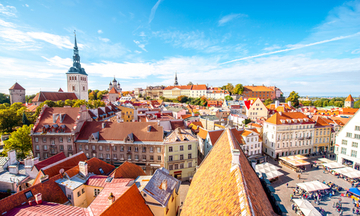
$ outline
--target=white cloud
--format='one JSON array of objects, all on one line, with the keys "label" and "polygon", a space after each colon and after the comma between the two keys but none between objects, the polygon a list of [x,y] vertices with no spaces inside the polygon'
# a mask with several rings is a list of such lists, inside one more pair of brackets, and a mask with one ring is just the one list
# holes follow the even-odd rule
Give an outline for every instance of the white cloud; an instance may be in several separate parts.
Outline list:
[{"label": "white cloud", "polygon": [[[70,42],[69,37],[63,36],[42,32],[27,32],[28,35],[32,38],[44,41],[54,45],[61,49],[64,48],[72,49],[73,48],[73,44],[74,43]],[[80,48],[84,45],[81,44],[77,44]]]},{"label": "white cloud", "polygon": [[110,39],[106,38],[99,37],[99,41],[100,40],[106,43],[110,41]]},{"label": "white cloud", "polygon": [[16,9],[14,6],[5,6],[0,3],[0,14],[2,14],[6,16],[12,17],[16,17],[17,10]]},{"label": "white cloud", "polygon": [[0,25],[6,27],[15,27],[15,25],[14,24],[10,22],[6,22],[6,21],[0,19]]},{"label": "white cloud", "polygon": [[143,32],[140,32],[139,36],[144,37],[147,35]]},{"label": "white cloud", "polygon": [[154,6],[152,7],[151,12],[149,19],[149,23],[152,23],[150,22],[154,19],[156,11],[159,5],[162,1],[163,0],[158,0]]},{"label": "white cloud", "polygon": [[96,31],[100,34],[102,34],[104,32],[101,30]]},{"label": "white cloud", "polygon": [[145,48],[145,46],[143,43],[142,45],[140,41],[133,40],[136,45],[139,45],[137,46],[143,50],[143,51],[148,52]]},{"label": "white cloud", "polygon": [[29,7],[29,5],[27,4],[24,5],[27,7]]},{"label": "white cloud", "polygon": [[133,40],[135,44],[139,45],[141,43],[139,41]]},{"label": "white cloud", "polygon": [[141,51],[135,50],[134,52],[138,54],[143,53]]},{"label": "white cloud", "polygon": [[241,17],[247,17],[247,15],[245,14],[238,13],[240,14],[230,14],[223,17],[218,21],[218,25],[221,26],[230,21],[236,18]]},{"label": "white cloud", "polygon": [[272,45],[274,46],[267,47],[262,50],[266,51],[270,51],[280,49],[281,47],[277,45]]},{"label": "white cloud", "polygon": [[360,54],[360,49],[356,49],[352,51],[351,54]]}]

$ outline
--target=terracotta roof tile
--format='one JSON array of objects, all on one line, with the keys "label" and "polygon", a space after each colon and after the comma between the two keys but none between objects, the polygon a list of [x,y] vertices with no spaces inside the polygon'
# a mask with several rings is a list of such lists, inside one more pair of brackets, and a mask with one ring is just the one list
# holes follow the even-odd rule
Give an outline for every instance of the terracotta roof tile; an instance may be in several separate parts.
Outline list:
[{"label": "terracotta roof tile", "polygon": [[51,157],[39,162],[40,163],[35,164],[35,168],[36,167],[38,171],[42,168],[52,164],[56,162],[66,158],[65,154],[63,153],[65,152],[60,152],[62,153],[59,153]]},{"label": "terracotta roof tile", "polygon": [[208,131],[208,132],[212,145],[216,145],[215,144],[221,135],[224,131],[225,130],[217,130],[215,131]]},{"label": "terracotta roof tile", "polygon": [[189,125],[193,124],[191,125],[195,125],[198,126],[203,127],[202,123],[199,121],[195,121],[197,122],[193,122]]},{"label": "terracotta roof tile", "polygon": [[[314,120],[313,120],[309,118],[304,114],[300,112],[288,112],[284,113],[281,113],[281,116],[280,113],[276,113],[266,120],[266,122],[278,125],[282,124],[299,124],[300,122],[298,121],[299,119],[302,120],[302,124],[314,123]],[[292,120],[297,120],[297,122],[298,123],[296,123]],[[283,123],[280,121],[284,120],[285,122]],[[287,120],[291,120],[291,122],[287,122]],[[306,118],[307,122],[305,120]]]},{"label": "terracotta roof tile", "polygon": [[97,158],[92,158],[86,161],[88,165],[88,171],[97,175],[101,175],[102,174],[99,169],[100,167],[103,170],[104,174],[109,175],[115,168],[114,166],[103,161]]},{"label": "terracotta roof tile", "polygon": [[244,86],[244,91],[256,91],[254,92],[259,91],[274,91],[274,90],[268,87],[264,86]]},{"label": "terracotta roof tile", "polygon": [[180,128],[185,129],[185,126],[184,121],[180,120],[182,121],[177,120],[175,121],[170,121],[171,129],[174,130],[177,128]]},{"label": "terracotta roof tile", "polygon": [[208,131],[202,128],[199,128],[199,133],[197,135],[203,139],[206,139],[208,132]]},{"label": "terracotta roof tile", "polygon": [[323,118],[319,116],[318,115],[315,121],[316,121],[315,127],[328,127],[332,125],[328,125],[330,124]]},{"label": "terracotta roof tile", "polygon": [[191,90],[192,86],[190,85],[184,85],[182,86],[169,86],[164,89],[165,90],[173,90],[171,89],[177,88],[183,90]]},{"label": "terracotta roof tile", "polygon": [[76,100],[78,99],[75,93],[69,92],[44,92],[40,91],[34,98],[32,101],[33,102],[43,102],[47,100],[56,101],[60,101],[58,100],[64,101],[68,99],[73,100],[75,99]]},{"label": "terracotta roof tile", "polygon": [[109,92],[109,94],[119,94],[119,93],[115,88],[114,86]]},{"label": "terracotta roof tile", "polygon": [[192,86],[192,90],[207,90],[207,86],[205,84],[201,84],[199,85],[194,85]]},{"label": "terracotta roof tile", "polygon": [[[128,135],[133,134],[134,141],[159,141],[159,142],[163,140],[163,127],[158,125],[157,122],[125,122],[121,123],[115,122],[106,122],[105,128],[102,128],[102,122],[86,122],[81,130],[78,140],[88,140],[91,134],[99,132],[99,140],[119,140],[123,141]],[[152,131],[148,132],[148,126],[151,126],[151,130]]]},{"label": "terracotta roof tile", "polygon": [[360,109],[356,108],[342,108],[342,112],[340,112],[341,114],[354,115],[355,115],[355,113]]},{"label": "terracotta roof tile", "polygon": [[10,90],[25,90],[21,85],[16,82],[13,86],[8,89]]},{"label": "terracotta roof tile", "polygon": [[135,179],[139,176],[141,176],[146,175],[142,168],[135,164],[125,161],[122,165],[115,169],[110,175],[111,176],[115,178],[131,178]]},{"label": "terracotta roof tile", "polygon": [[106,178],[107,180],[108,176],[102,175],[94,175],[96,176],[91,176],[87,181],[85,184],[90,186],[103,187],[101,188],[105,187],[106,183]]},{"label": "terracotta roof tile", "polygon": [[101,214],[101,216],[109,216],[118,215],[122,216],[135,215],[149,216],[153,216],[153,214],[149,208],[146,204],[144,199],[137,188],[135,184],[134,184],[122,194],[119,199],[118,199]]},{"label": "terracotta roof tile", "polygon": [[[189,189],[182,211],[181,215],[185,216],[190,215],[276,215],[274,212],[265,192],[257,175],[250,165],[240,147],[235,140],[231,130],[226,129],[206,158],[204,160],[195,174]],[[232,149],[236,149],[240,150],[239,165],[232,165]]]},{"label": "terracotta roof tile", "polygon": [[345,101],[349,101],[353,102],[354,100],[351,95],[350,93],[349,95],[345,100]]}]

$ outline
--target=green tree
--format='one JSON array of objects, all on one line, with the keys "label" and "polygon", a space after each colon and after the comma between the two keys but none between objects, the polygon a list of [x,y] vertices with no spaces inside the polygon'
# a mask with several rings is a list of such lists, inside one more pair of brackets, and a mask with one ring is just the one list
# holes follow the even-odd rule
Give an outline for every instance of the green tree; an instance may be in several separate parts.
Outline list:
[{"label": "green tree", "polygon": [[234,88],[234,86],[230,83],[229,82],[226,86],[226,90],[228,90],[230,94],[233,92]]},{"label": "green tree", "polygon": [[188,97],[183,95],[184,96],[181,96],[177,97],[177,100],[182,103],[186,103],[188,101]]},{"label": "green tree", "polygon": [[232,100],[234,99],[230,96],[228,95],[227,95],[226,97],[225,95],[225,100],[229,100],[227,101]]},{"label": "green tree", "polygon": [[360,100],[359,100],[354,103],[354,108],[360,108]]},{"label": "green tree", "polygon": [[264,101],[264,105],[267,106],[271,104],[272,103],[274,102],[270,99],[272,98],[269,98]]},{"label": "green tree", "polygon": [[[139,94],[138,97],[141,98],[142,98],[142,94]],[[160,96],[160,98],[163,98],[162,101],[163,99],[164,101],[164,97],[162,96]]]},{"label": "green tree", "polygon": [[13,109],[9,109],[9,108],[7,109],[1,109],[0,112],[0,131],[3,132],[12,132],[14,127],[20,125],[20,120],[17,115],[16,111]]},{"label": "green tree", "polygon": [[195,85],[190,81],[187,85],[189,86],[190,85]]},{"label": "green tree", "polygon": [[317,100],[313,102],[313,105],[317,107],[322,107],[323,106],[323,102],[321,100]]},{"label": "green tree", "polygon": [[96,99],[94,94],[92,93],[90,93],[88,94],[89,100],[95,100]]},{"label": "green tree", "polygon": [[64,106],[71,106],[72,108],[73,102],[73,101],[69,99],[67,99],[66,101],[65,99]]},{"label": "green tree", "polygon": [[30,125],[30,122],[27,117],[25,113],[26,112],[23,112],[22,119],[22,124],[25,125]]},{"label": "green tree", "polygon": [[250,119],[246,119],[241,122],[246,125],[252,122],[251,121]]},{"label": "green tree", "polygon": [[3,93],[0,93],[0,104],[6,103],[10,103],[10,96]]},{"label": "green tree", "polygon": [[45,104],[49,106],[50,107],[55,107],[55,102],[50,100],[47,100],[43,102]]},{"label": "green tree", "polygon": [[235,88],[234,88],[232,93],[235,94],[241,95],[243,93],[244,89],[243,85],[241,84],[236,84]]},{"label": "green tree", "polygon": [[323,101],[323,107],[329,106],[329,102],[327,101]]},{"label": "green tree", "polygon": [[29,103],[31,103],[33,98],[37,95],[33,94],[31,95],[26,95],[25,97],[25,101]]},{"label": "green tree", "polygon": [[24,125],[17,130],[11,133],[9,138],[8,140],[4,142],[5,146],[4,150],[7,152],[11,150],[16,150],[18,159],[23,159],[27,157],[30,153],[32,149],[32,140],[30,134],[31,129],[34,125]]},{"label": "green tree", "polygon": [[303,106],[312,106],[312,102],[309,100],[307,101],[303,101],[301,102]]},{"label": "green tree", "polygon": [[[335,101],[334,104],[334,106],[339,107],[343,107],[344,106],[344,102],[342,101]],[[355,108],[355,103],[354,106]],[[357,108],[359,108],[358,106]]]},{"label": "green tree", "polygon": [[82,105],[86,105],[86,101],[84,100],[77,100],[73,105],[73,107],[80,107]]},{"label": "green tree", "polygon": [[150,97],[148,96],[144,99],[149,100],[150,100]]},{"label": "green tree", "polygon": [[299,105],[299,96],[297,92],[293,91],[289,94],[289,97],[285,100],[287,101],[291,101],[292,106],[294,107],[298,107]]},{"label": "green tree", "polygon": [[55,107],[64,107],[65,103],[63,101],[59,100],[60,101],[55,102]]}]

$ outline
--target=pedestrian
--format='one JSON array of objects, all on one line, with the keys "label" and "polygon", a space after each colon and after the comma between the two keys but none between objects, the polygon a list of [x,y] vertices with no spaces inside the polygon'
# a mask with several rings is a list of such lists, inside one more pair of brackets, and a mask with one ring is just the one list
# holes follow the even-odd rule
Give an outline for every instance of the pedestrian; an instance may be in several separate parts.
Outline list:
[{"label": "pedestrian", "polygon": [[287,184],[286,183],[287,189],[289,184],[288,183]]},{"label": "pedestrian", "polygon": [[293,198],[293,194],[290,194],[290,200],[291,202]]},{"label": "pedestrian", "polygon": [[332,195],[330,192],[329,194],[330,200],[332,196]]}]

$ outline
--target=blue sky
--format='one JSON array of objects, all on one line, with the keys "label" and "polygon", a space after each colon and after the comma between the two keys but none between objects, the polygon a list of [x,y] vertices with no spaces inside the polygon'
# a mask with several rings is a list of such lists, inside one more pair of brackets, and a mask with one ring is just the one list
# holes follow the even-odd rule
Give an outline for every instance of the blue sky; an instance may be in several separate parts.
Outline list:
[{"label": "blue sky", "polygon": [[176,71],[180,85],[190,82],[221,86],[228,83],[250,85],[277,85],[287,96],[293,89],[303,96],[346,96],[350,93],[357,97],[360,93],[360,1],[269,1],[172,1],[168,0],[94,1],[67,0],[23,1],[0,1],[0,73],[1,79],[0,92],[6,93],[16,80],[27,90],[27,94],[34,94],[40,90],[55,91],[61,88],[66,90],[66,72],[72,64],[72,52],[75,29],[80,49],[81,62],[89,76],[89,89],[107,89],[114,74],[124,90],[151,85],[171,85]]}]

